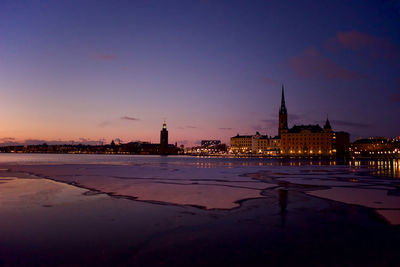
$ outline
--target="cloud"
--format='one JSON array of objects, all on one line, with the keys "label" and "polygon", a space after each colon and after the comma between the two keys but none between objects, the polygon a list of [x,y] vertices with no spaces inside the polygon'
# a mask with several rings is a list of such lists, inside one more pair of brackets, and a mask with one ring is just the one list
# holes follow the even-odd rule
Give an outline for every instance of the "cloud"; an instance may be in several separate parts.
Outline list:
[{"label": "cloud", "polygon": [[[279,112],[270,114],[271,119],[262,119],[261,122],[271,125],[275,125],[274,126],[278,124],[279,117],[278,113]],[[290,114],[292,113],[288,114],[288,120],[293,122],[294,121],[299,121],[304,120],[308,118],[308,116],[304,114],[296,115],[298,114]]]},{"label": "cloud", "polygon": [[254,125],[252,126],[251,127],[252,130],[260,131],[265,129],[266,128],[260,125]]},{"label": "cloud", "polygon": [[278,118],[274,118],[276,119],[265,119],[261,120],[261,122],[269,124],[277,124],[278,122]]},{"label": "cloud", "polygon": [[221,127],[217,129],[221,130],[233,130],[233,128],[227,127]]},{"label": "cloud", "polygon": [[97,125],[102,128],[103,128],[111,124],[111,122],[107,121],[102,121],[104,122],[101,122]]},{"label": "cloud", "polygon": [[136,121],[141,120],[138,118],[128,116],[124,116],[120,118],[121,120]]},{"label": "cloud", "polygon": [[11,137],[2,137],[4,138],[0,138],[0,142],[11,142],[17,140],[15,138]]},{"label": "cloud", "polygon": [[93,58],[94,58],[101,61],[112,61],[117,59],[117,56],[112,54],[105,54],[99,53],[95,53],[94,55],[93,53]]},{"label": "cloud", "polygon": [[290,117],[290,120],[295,121],[303,120],[308,117],[306,116],[308,115],[303,114],[299,115],[295,114],[289,114],[288,116],[288,120]]},{"label": "cloud", "polygon": [[189,143],[189,141],[187,140],[178,140],[175,142],[179,145],[188,145]]},{"label": "cloud", "polygon": [[338,32],[334,38],[328,40],[326,44],[327,48],[332,51],[336,51],[342,49],[349,49],[355,51],[364,52],[376,58],[379,57],[391,60],[395,60],[400,58],[400,48],[396,45],[392,43],[388,40],[376,37],[372,35],[354,30],[352,31],[342,32]]},{"label": "cloud", "polygon": [[199,127],[191,125],[186,125],[188,126],[179,126],[174,129],[181,129],[179,130],[188,129],[198,129]]},{"label": "cloud", "polygon": [[300,78],[305,79],[335,80],[350,80],[359,79],[364,77],[358,73],[348,70],[340,66],[336,63],[330,59],[321,55],[317,49],[311,48],[304,51],[301,55],[291,58],[289,62],[291,66],[295,72]]},{"label": "cloud", "polygon": [[279,83],[276,81],[276,80],[269,77],[263,77],[262,80],[265,84],[270,85],[275,85]]},{"label": "cloud", "polygon": [[339,120],[330,120],[331,124],[333,127],[338,126],[342,126],[356,128],[366,128],[371,127],[369,126],[371,125],[362,123],[354,122]]},{"label": "cloud", "polygon": [[15,138],[11,137],[2,137],[4,138],[0,138],[0,146],[10,146],[19,145],[19,144],[16,140]]}]

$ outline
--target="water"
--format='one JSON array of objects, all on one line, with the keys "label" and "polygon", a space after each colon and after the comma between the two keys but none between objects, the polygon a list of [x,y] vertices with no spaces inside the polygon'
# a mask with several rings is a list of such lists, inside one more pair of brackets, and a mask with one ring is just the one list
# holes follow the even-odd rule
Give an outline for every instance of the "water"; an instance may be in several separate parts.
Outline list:
[{"label": "water", "polygon": [[[353,161],[349,162],[244,158],[203,158],[179,156],[83,155],[69,154],[0,154],[0,264],[72,265],[77,264],[131,265],[196,265],[200,265],[232,263],[242,265],[262,262],[274,265],[294,265],[300,259],[309,265],[321,265],[333,260],[336,264],[345,263],[351,258],[358,264],[380,265],[385,259],[392,259],[390,263],[396,263],[394,249],[400,240],[400,230],[391,225],[400,225],[400,192],[399,161]],[[294,256],[286,258],[287,250]],[[331,251],[335,251],[335,258],[330,257]],[[331,240],[328,246],[325,240]]]},{"label": "water", "polygon": [[162,157],[158,156],[122,155],[104,155],[82,154],[32,154],[0,153],[0,163],[9,164],[26,164],[30,165],[41,164],[98,164],[121,165],[139,165],[143,164],[150,165],[185,165],[200,168],[204,168],[225,167],[229,168],[236,167],[277,166],[341,166],[348,167],[349,171],[353,172],[357,170],[363,171],[367,171],[372,175],[390,178],[400,178],[400,159],[384,160],[355,160],[345,161],[323,160],[280,159],[266,158],[227,158],[205,157],[175,156]]}]

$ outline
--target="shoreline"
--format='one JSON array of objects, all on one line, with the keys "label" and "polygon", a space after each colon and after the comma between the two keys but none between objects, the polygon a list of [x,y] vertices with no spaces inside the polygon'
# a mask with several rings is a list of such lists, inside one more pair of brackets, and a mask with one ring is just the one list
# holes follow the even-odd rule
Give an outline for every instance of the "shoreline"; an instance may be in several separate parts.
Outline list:
[{"label": "shoreline", "polygon": [[270,155],[246,154],[202,154],[204,155],[196,154],[171,154],[163,155],[159,154],[137,153],[94,153],[70,152],[66,153],[58,152],[0,152],[0,154],[32,154],[55,155],[104,155],[127,156],[148,156],[152,157],[157,156],[167,157],[170,156],[174,157],[179,156],[185,157],[206,158],[241,158],[239,159],[248,158],[273,159],[288,160],[332,160],[345,161],[360,160],[365,161],[372,160],[370,161],[379,160],[395,160],[400,159],[400,154],[394,155],[385,154],[385,156],[363,157],[351,155],[341,156],[284,156],[278,155],[274,156]]}]

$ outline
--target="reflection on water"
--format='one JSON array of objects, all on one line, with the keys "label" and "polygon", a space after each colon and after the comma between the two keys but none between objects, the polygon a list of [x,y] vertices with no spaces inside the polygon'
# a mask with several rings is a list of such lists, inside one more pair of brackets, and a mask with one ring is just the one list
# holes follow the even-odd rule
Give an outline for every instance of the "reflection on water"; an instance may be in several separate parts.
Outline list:
[{"label": "reflection on water", "polygon": [[282,213],[285,213],[287,208],[288,196],[288,190],[286,189],[280,189],[278,190],[279,204],[280,208]]},{"label": "reflection on water", "polygon": [[370,171],[368,174],[375,176],[379,176],[393,178],[400,178],[400,159],[374,160],[355,160],[345,161],[323,160],[313,160],[291,159],[260,159],[248,158],[244,159],[230,158],[193,158],[196,162],[193,164],[198,168],[212,168],[225,167],[232,168],[236,167],[277,166],[294,166],[292,167],[309,166],[349,166],[351,171],[353,171],[365,169]]},{"label": "reflection on water", "polygon": [[279,204],[281,211],[280,216],[281,214],[281,227],[283,227],[283,229],[286,225],[286,213],[288,202],[288,190],[286,189],[279,189],[278,192],[278,198]]},{"label": "reflection on water", "polygon": [[366,168],[370,170],[371,170],[371,175],[381,176],[395,178],[400,178],[400,159],[390,159],[386,160],[382,160],[356,161],[351,161],[349,162],[349,166],[353,169],[359,169]]},{"label": "reflection on water", "polygon": [[372,172],[368,173],[375,176],[381,176],[393,178],[400,178],[400,159],[374,160],[353,160],[345,161],[341,160],[337,161],[333,160],[309,159],[254,158],[206,157],[178,156],[170,156],[166,157],[154,156],[126,155],[99,155],[55,154],[16,154],[0,153],[0,164],[22,164],[26,165],[49,164],[98,164],[148,166],[169,167],[180,167],[184,166],[204,169],[213,168],[233,168],[250,167],[279,166],[291,166],[295,167],[308,166],[349,166],[351,171],[355,171],[365,169]]}]

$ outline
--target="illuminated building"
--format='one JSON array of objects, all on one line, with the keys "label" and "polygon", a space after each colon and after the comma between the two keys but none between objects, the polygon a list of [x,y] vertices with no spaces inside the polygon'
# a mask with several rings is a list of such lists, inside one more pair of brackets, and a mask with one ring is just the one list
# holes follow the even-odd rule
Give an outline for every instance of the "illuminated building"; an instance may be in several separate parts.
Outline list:
[{"label": "illuminated building", "polygon": [[333,132],[329,119],[327,119],[323,128],[318,125],[296,125],[291,128],[288,127],[288,114],[285,101],[284,88],[282,85],[281,105],[279,111],[278,136],[272,138],[265,135],[261,135],[258,132],[254,135],[238,135],[231,138],[231,146],[230,151],[233,153],[245,153],[271,155],[294,156],[340,156],[347,155],[349,151],[349,144],[350,137],[348,133],[344,132]]},{"label": "illuminated building", "polygon": [[352,143],[350,148],[352,157],[383,158],[400,158],[400,141],[396,140],[397,139],[390,140],[386,138],[380,137],[371,137],[367,139],[359,139]]},{"label": "illuminated building", "polygon": [[254,154],[271,155],[275,155],[279,154],[280,139],[276,137],[272,138],[266,135],[262,135],[258,132],[254,135],[239,135],[231,137],[230,141],[231,147],[230,149],[232,153],[249,153]]},{"label": "illuminated building", "polygon": [[204,148],[217,148],[220,144],[221,146],[221,141],[219,140],[202,140],[201,143],[201,147]]},{"label": "illuminated building", "polygon": [[279,125],[278,132],[281,139],[280,148],[280,154],[283,156],[327,156],[344,155],[348,153],[349,141],[349,134],[344,132],[333,132],[329,120],[327,119],[323,129],[318,125],[296,125],[291,128],[288,128],[287,119],[287,110],[285,105],[284,92],[282,86],[282,93],[281,106],[279,112]]},{"label": "illuminated building", "polygon": [[329,126],[329,121],[328,119],[323,130],[319,125],[308,125],[294,126],[281,134],[281,155],[331,155],[333,151],[332,150],[332,142],[334,134]]},{"label": "illuminated building", "polygon": [[236,136],[232,137],[231,137],[230,141],[231,151],[234,153],[251,153],[252,149],[252,136],[250,135],[241,135],[237,134]]}]

